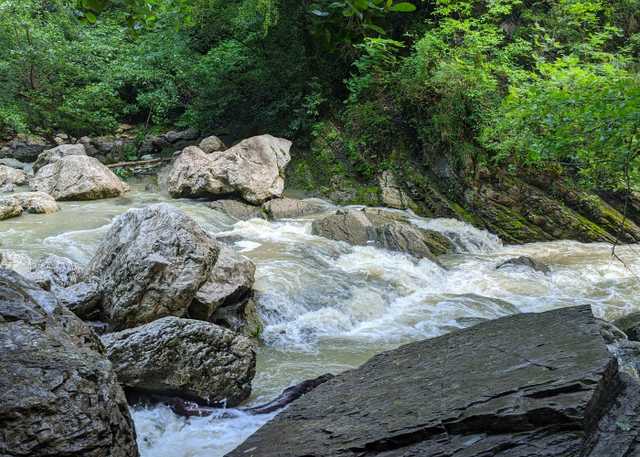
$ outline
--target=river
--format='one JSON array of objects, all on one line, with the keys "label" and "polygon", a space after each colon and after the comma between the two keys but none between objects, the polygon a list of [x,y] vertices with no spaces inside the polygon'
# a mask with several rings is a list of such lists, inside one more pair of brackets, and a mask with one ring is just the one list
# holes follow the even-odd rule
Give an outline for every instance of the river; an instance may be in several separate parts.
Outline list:
[{"label": "river", "polygon": [[[160,192],[149,190],[144,181],[134,181],[128,197],[101,201],[60,203],[61,211],[52,215],[28,215],[0,222],[0,248],[16,250],[37,257],[50,253],[65,256],[81,263],[88,263],[113,217],[129,209],[167,200],[196,219],[208,232],[227,241],[257,264],[256,286],[259,309],[264,325],[251,405],[268,401],[289,385],[328,372],[336,373],[357,366],[374,354],[409,341],[432,337],[482,321],[518,312],[541,311],[564,306],[590,304],[596,316],[611,319],[640,308],[640,247],[623,245],[615,251],[625,264],[611,257],[611,245],[563,241],[506,246],[494,235],[454,220],[411,218],[415,224],[441,232],[454,242],[458,252],[439,258],[442,265],[370,247],[354,247],[311,235],[311,218],[271,222],[261,220],[235,221],[197,201],[172,200]],[[272,416],[248,416],[234,410],[222,417],[182,419],[165,407],[132,410],[142,457],[220,457],[235,447]],[[519,255],[531,256],[551,267],[548,274],[520,268],[495,270],[499,262]]]}]

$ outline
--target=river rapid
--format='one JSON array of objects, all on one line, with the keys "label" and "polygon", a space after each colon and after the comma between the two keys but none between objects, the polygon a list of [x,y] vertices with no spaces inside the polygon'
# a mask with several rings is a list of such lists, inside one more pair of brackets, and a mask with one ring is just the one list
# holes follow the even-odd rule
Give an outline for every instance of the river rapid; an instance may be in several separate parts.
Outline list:
[{"label": "river rapid", "polygon": [[[327,372],[337,373],[359,365],[374,354],[414,340],[437,336],[478,322],[520,312],[537,312],[559,307],[589,304],[597,316],[612,319],[640,308],[640,246],[619,246],[615,252],[625,263],[611,257],[611,245],[563,241],[506,246],[495,236],[451,219],[425,219],[412,216],[412,223],[441,232],[456,244],[457,253],[439,258],[442,265],[371,247],[355,247],[311,235],[311,218],[270,222],[258,219],[238,222],[198,201],[172,200],[160,192],[148,191],[144,181],[134,181],[127,197],[100,201],[60,203],[61,211],[52,215],[28,215],[0,222],[0,248],[16,250],[37,258],[47,254],[63,255],[85,265],[93,255],[112,218],[130,208],[167,201],[188,213],[213,235],[230,244],[256,263],[256,287],[259,311],[264,323],[253,394],[248,404],[263,403],[275,397],[283,388]],[[142,457],[221,457],[239,444],[272,416],[249,416],[232,409],[222,417],[180,419],[164,406],[132,410]],[[524,254],[547,264],[551,271],[546,274],[524,268],[494,269],[500,262]]]}]

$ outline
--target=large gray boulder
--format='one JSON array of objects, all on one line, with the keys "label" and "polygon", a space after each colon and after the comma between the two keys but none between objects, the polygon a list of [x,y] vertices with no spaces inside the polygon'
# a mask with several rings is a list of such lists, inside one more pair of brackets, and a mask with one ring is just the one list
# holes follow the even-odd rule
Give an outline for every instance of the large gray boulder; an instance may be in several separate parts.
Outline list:
[{"label": "large gray boulder", "polygon": [[88,275],[97,277],[103,296],[104,318],[118,330],[150,322],[164,316],[185,316],[190,305],[199,289],[207,280],[218,258],[219,246],[196,222],[181,211],[167,204],[158,204],[139,209],[133,209],[115,218],[88,267]]},{"label": "large gray boulder", "polygon": [[312,233],[319,236],[360,246],[370,245],[389,250],[407,253],[419,258],[433,258],[451,251],[453,247],[450,241],[440,233],[434,231],[422,229],[409,223],[405,217],[397,213],[366,208],[368,209],[341,209],[336,212],[313,221],[312,226]]},{"label": "large gray boulder", "polygon": [[123,391],[97,337],[86,325],[57,303],[55,297],[12,271],[0,269],[0,455],[6,456],[133,457],[138,456],[134,428]]},{"label": "large gray boulder", "polygon": [[249,339],[211,323],[173,317],[166,317],[142,326],[105,335],[102,339],[120,382],[125,388],[147,393],[176,395],[208,404],[225,403],[230,406],[237,405],[251,394],[251,382],[255,374],[256,355],[253,345]]},{"label": "large gray boulder", "polygon": [[34,173],[36,172],[41,168],[57,161],[64,157],[72,155],[87,155],[84,145],[79,143],[77,144],[63,144],[44,151],[39,155],[33,166]]},{"label": "large gray boulder", "polygon": [[26,184],[28,179],[26,173],[22,170],[21,170],[4,165],[0,165],[0,191],[9,191],[13,190],[14,186],[18,186]]},{"label": "large gray boulder", "polygon": [[289,152],[291,145],[289,140],[274,137],[270,135],[261,135],[244,140],[235,146],[224,151],[213,154],[207,154],[198,147],[187,147],[175,161],[168,179],[168,191],[174,197],[209,197],[218,198],[235,194],[251,204],[260,204],[269,199],[280,197],[284,189],[284,172],[291,158]]},{"label": "large gray boulder", "polygon": [[629,457],[640,452],[640,383],[620,371],[615,357],[608,351],[589,306],[561,309],[539,314],[519,314],[484,323],[436,338],[410,344],[376,356],[357,369],[340,374],[297,400],[232,452],[228,457],[330,457],[489,456],[512,457]]},{"label": "large gray boulder", "polygon": [[231,311],[241,320],[245,318],[247,305],[252,297],[255,267],[250,260],[235,253],[231,248],[222,247],[191,218],[181,211],[167,204],[158,204],[139,209],[132,209],[115,219],[88,267],[88,277],[94,277],[99,285],[102,302],[103,319],[111,324],[115,331],[147,323],[165,316],[173,316],[208,320],[226,325],[231,320],[221,318],[221,313],[228,317]]},{"label": "large gray boulder", "polygon": [[69,155],[41,168],[30,182],[30,186],[33,190],[45,192],[51,195],[57,200],[93,200],[120,196],[128,190],[128,186],[124,183],[110,170],[96,159],[92,157],[80,155]]}]

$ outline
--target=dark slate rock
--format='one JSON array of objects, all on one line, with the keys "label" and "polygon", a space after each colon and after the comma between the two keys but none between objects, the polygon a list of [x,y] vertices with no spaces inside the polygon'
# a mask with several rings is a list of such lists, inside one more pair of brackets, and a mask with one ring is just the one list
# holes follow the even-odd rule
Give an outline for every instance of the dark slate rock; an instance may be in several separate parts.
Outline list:
[{"label": "dark slate rock", "polygon": [[[296,401],[229,455],[233,457],[353,457],[358,456],[411,457],[552,457],[622,457],[637,456],[640,425],[635,414],[640,406],[637,381],[618,372],[616,359],[607,349],[589,307],[574,307],[537,314],[519,314],[484,323],[436,338],[407,345],[376,356],[359,368],[339,375]],[[626,421],[621,426],[617,421],[620,416]]]},{"label": "dark slate rock", "polygon": [[618,319],[613,322],[613,326],[614,325],[627,334],[628,338],[635,341],[640,341],[640,310],[629,314]]},{"label": "dark slate rock", "polygon": [[74,315],[59,304],[54,296],[12,271],[0,268],[0,456],[138,457],[133,425],[123,391],[96,335]]}]

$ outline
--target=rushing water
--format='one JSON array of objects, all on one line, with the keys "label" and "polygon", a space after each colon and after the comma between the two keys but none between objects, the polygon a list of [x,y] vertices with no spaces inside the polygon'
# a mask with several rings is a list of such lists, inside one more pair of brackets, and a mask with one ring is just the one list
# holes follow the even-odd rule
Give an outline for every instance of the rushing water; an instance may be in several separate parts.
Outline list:
[{"label": "rushing water", "polygon": [[[409,214],[413,224],[441,232],[453,242],[458,252],[440,259],[442,265],[370,247],[354,247],[311,235],[311,218],[271,222],[256,219],[239,223],[197,201],[171,200],[173,204],[193,216],[207,231],[229,243],[257,263],[256,286],[260,312],[264,321],[263,346],[259,349],[257,374],[250,403],[257,404],[271,399],[287,386],[326,372],[338,372],[357,366],[372,355],[408,341],[432,337],[488,319],[519,312],[542,311],[556,307],[589,304],[599,317],[614,318],[640,307],[640,247],[620,246],[616,252],[626,264],[612,258],[610,245],[564,241],[504,247],[498,237],[451,219],[423,219]],[[145,190],[144,183],[133,183],[133,191],[125,198],[88,202],[61,203],[61,212],[48,216],[31,215],[0,222],[0,248],[16,250],[37,257],[50,253],[66,256],[84,264],[89,261],[113,217],[130,208],[170,200],[161,193]],[[213,457],[225,455],[272,416],[247,416],[236,410],[219,417],[181,419],[164,406],[133,411],[143,457]],[[503,260],[526,254],[550,266],[548,275],[523,268],[494,269]]]}]

